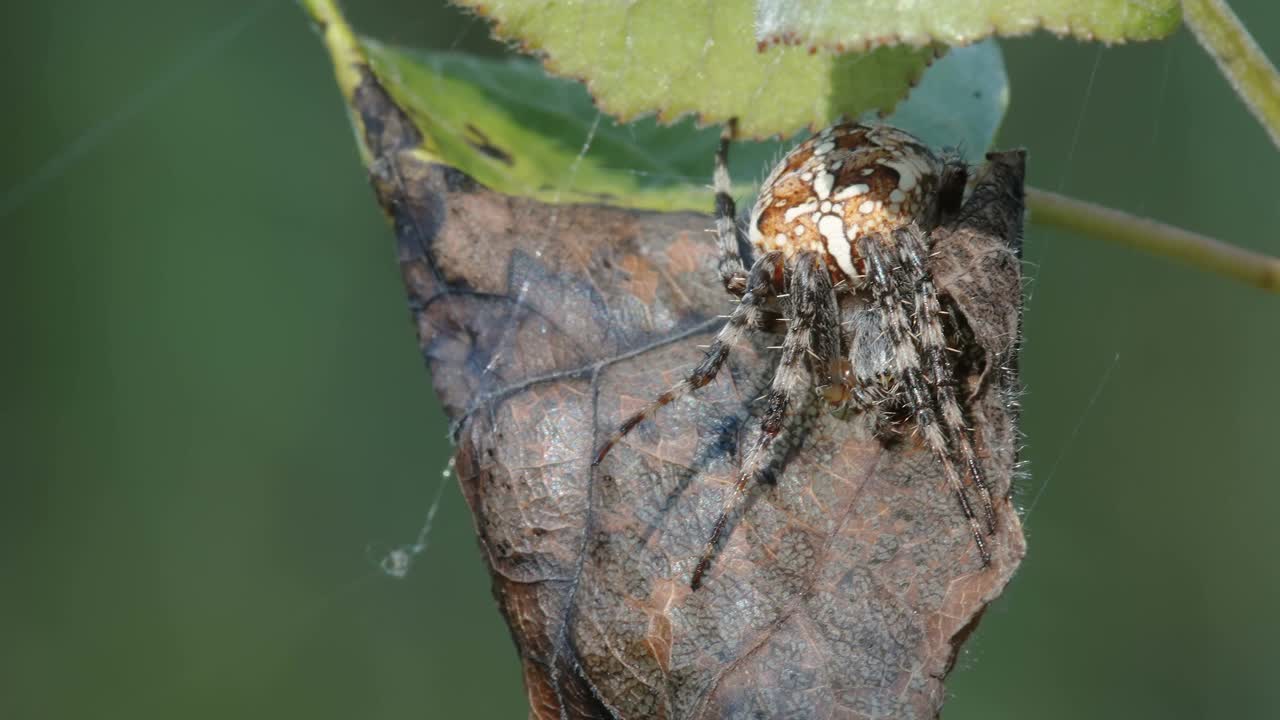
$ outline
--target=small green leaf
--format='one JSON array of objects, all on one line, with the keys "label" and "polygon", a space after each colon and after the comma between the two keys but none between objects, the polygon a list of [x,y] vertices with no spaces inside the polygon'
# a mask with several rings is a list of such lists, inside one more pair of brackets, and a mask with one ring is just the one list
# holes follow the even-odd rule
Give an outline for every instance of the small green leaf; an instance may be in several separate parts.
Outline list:
[{"label": "small green leaf", "polygon": [[894,43],[921,45],[938,42],[961,46],[992,35],[1018,35],[1041,29],[1086,40],[1113,42],[1154,39],[1171,34],[1181,22],[1180,0],[844,0],[836,4],[828,0],[756,0],[755,38],[761,43],[858,50]]},{"label": "small green leaf", "polygon": [[[622,125],[597,109],[581,83],[550,76],[534,62],[525,60],[488,60],[448,53],[425,53],[385,46],[367,39],[361,43],[380,82],[425,135],[425,150],[439,161],[458,168],[497,191],[555,203],[594,202],[639,209],[708,211],[713,202],[709,186],[718,128],[698,128],[691,118],[667,127],[650,118]],[[958,50],[939,61],[890,121],[936,146],[959,146],[979,155],[990,145],[1007,105],[1007,84],[1000,50],[993,41]],[[777,142],[738,142],[731,152],[731,170],[741,182],[734,190],[746,198],[788,144]]]},{"label": "small green leaf", "polygon": [[819,129],[840,115],[858,116],[870,110],[891,111],[936,55],[937,48],[886,47],[864,54],[811,53],[801,48],[783,48],[760,52],[749,29],[754,25],[753,0],[647,0],[643,2],[536,0],[455,0],[495,20],[498,35],[521,43],[524,49],[543,54],[548,68],[558,74],[584,80],[601,108],[623,120],[655,112],[666,122],[693,113],[706,122],[719,122],[738,116],[743,135],[755,137],[792,133],[801,128]]}]

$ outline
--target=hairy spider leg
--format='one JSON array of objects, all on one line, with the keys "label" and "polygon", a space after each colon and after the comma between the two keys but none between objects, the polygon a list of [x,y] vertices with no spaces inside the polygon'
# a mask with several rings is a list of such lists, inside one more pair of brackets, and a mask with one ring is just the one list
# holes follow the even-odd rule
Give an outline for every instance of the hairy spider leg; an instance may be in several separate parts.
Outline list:
[{"label": "hairy spider leg", "polygon": [[746,487],[768,464],[770,447],[782,429],[790,407],[806,399],[805,392],[812,384],[812,378],[827,367],[840,352],[838,306],[830,274],[818,253],[805,252],[796,256],[791,269],[787,303],[790,316],[778,366],[767,394],[759,435],[743,461],[737,481],[727,498],[691,577],[691,589],[698,590],[713,559],[732,512],[742,501]]},{"label": "hairy spider leg", "polygon": [[715,198],[714,215],[716,236],[720,252],[718,267],[725,289],[732,294],[740,296],[746,288],[747,275],[739,251],[739,236],[737,224],[736,207],[731,195],[731,180],[727,166],[729,147],[736,135],[737,123],[736,118],[729,120],[723,128],[715,157],[713,179]]},{"label": "hairy spider leg", "polygon": [[898,435],[892,416],[884,410],[883,406],[901,396],[893,365],[892,346],[888,339],[878,307],[864,307],[853,310],[844,324],[849,330],[849,350],[845,365],[845,407],[855,412],[866,412],[873,419],[875,436],[883,438]]},{"label": "hairy spider leg", "polygon": [[903,286],[907,284],[900,268],[892,265],[893,249],[888,246],[883,235],[873,234],[858,239],[858,250],[865,263],[873,294],[880,304],[885,320],[885,327],[893,348],[894,368],[905,393],[912,413],[926,443],[941,463],[948,484],[954,493],[968,522],[983,565],[990,565],[991,556],[983,537],[983,531],[966,493],[961,479],[952,460],[947,440],[937,418],[936,402],[923,379],[921,360],[911,337],[911,322],[903,308],[905,302]]},{"label": "hairy spider leg", "polygon": [[914,279],[914,299],[915,315],[922,353],[928,366],[940,409],[944,431],[956,448],[969,473],[982,501],[988,534],[994,534],[996,528],[992,495],[972,442],[972,432],[965,423],[963,414],[955,393],[955,376],[946,350],[945,337],[940,321],[941,311],[934,282],[924,263],[928,253],[920,230],[913,225],[895,232],[899,257]]},{"label": "hairy spider leg", "polygon": [[762,256],[753,266],[747,280],[744,294],[711,345],[703,361],[682,380],[660,395],[643,409],[627,418],[602,444],[594,457],[593,466],[599,465],[615,445],[645,419],[662,407],[710,382],[720,371],[728,357],[732,347],[744,337],[749,330],[762,330],[765,320],[762,306],[774,292],[774,281],[782,277],[782,253],[774,252]]}]

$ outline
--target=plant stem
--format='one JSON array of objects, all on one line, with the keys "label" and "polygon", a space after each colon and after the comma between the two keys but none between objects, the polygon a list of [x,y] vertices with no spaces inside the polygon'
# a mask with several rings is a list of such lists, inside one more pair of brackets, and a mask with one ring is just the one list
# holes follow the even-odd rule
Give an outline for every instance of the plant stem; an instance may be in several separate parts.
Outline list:
[{"label": "plant stem", "polygon": [[1136,217],[1120,211],[1036,188],[1027,188],[1027,204],[1033,222],[1066,229],[1140,249],[1153,254],[1168,257],[1254,286],[1275,293],[1280,293],[1280,259],[1232,246],[1210,237],[1148,219]]},{"label": "plant stem", "polygon": [[364,140],[365,134],[360,114],[354,111],[357,89],[370,71],[368,59],[355,34],[338,5],[337,0],[298,0],[301,6],[311,19],[322,38],[333,64],[336,80],[348,111],[352,123],[356,130],[357,146],[364,164],[369,167],[373,159]]},{"label": "plant stem", "polygon": [[1238,95],[1268,132],[1274,144],[1280,147],[1280,75],[1224,0],[1183,0],[1184,19],[1208,54],[1213,58]]},{"label": "plant stem", "polygon": [[299,0],[300,4],[314,23],[330,54],[339,88],[345,100],[350,104],[356,88],[362,79],[358,68],[367,66],[367,60],[350,26],[343,15],[335,0]]}]

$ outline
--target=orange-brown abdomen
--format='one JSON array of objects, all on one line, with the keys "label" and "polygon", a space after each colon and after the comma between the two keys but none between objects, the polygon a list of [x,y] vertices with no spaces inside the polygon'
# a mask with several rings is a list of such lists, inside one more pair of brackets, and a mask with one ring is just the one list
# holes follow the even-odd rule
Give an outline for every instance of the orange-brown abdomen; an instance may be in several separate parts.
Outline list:
[{"label": "orange-brown abdomen", "polygon": [[833,275],[856,281],[865,273],[857,249],[857,239],[870,234],[887,234],[914,221],[927,233],[938,223],[937,191],[945,163],[914,136],[892,127],[844,123],[829,127],[797,146],[780,162],[764,183],[750,216],[749,237],[758,253],[780,251],[788,258],[802,251],[823,252]]}]

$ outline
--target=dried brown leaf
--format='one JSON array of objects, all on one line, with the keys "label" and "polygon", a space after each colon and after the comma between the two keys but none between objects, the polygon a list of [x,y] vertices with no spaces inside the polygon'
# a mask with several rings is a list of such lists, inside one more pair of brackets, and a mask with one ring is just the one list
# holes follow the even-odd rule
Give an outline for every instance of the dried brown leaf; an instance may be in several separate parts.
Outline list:
[{"label": "dried brown leaf", "polygon": [[[909,433],[894,444],[873,437],[867,418],[810,411],[791,425],[775,483],[755,486],[700,591],[690,591],[689,578],[754,428],[752,402],[772,373],[767,349],[744,347],[717,381],[638,428],[593,472],[592,451],[604,433],[692,366],[730,305],[720,285],[706,216],[544,203],[492,192],[457,170],[429,162],[414,150],[422,138],[367,70],[353,101],[363,128],[376,195],[395,225],[404,282],[434,384],[455,427],[457,472],[493,577],[494,591],[522,658],[532,718],[718,718],[722,717],[931,718],[938,714],[958,647],[1013,573],[1025,550],[1019,520],[1008,501],[1001,501],[991,567],[984,568],[935,460]],[[1016,357],[1019,323],[1023,156],[1017,152],[993,155],[960,224],[937,233],[933,270],[975,352],[960,360],[979,443],[993,485],[1005,498],[1016,461]],[[503,149],[517,163],[519,148]]]}]

